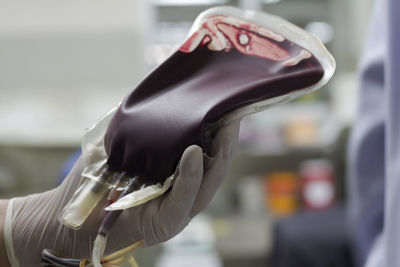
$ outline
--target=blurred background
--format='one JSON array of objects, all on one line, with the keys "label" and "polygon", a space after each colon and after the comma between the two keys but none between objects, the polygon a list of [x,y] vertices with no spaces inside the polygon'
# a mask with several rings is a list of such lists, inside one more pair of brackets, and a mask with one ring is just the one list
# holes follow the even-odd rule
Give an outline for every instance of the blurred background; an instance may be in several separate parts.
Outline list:
[{"label": "blurred background", "polygon": [[344,204],[346,200],[346,148],[348,133],[354,119],[357,105],[357,86],[356,71],[372,7],[373,0],[173,0],[133,1],[124,0],[54,1],[0,1],[0,197],[11,197],[47,190],[57,185],[73,162],[85,130],[116,104],[153,68],[162,61],[175,46],[183,41],[193,21],[202,10],[218,5],[231,5],[249,9],[261,10],[280,16],[317,35],[336,58],[337,68],[333,79],[319,91],[287,104],[276,107],[244,119],[241,126],[240,143],[228,176],[212,203],[202,215],[195,219],[183,233],[163,245],[141,250],[136,253],[140,265],[160,267],[201,266],[215,267],[254,266],[286,267],[291,266],[353,266],[351,251],[346,233]]}]

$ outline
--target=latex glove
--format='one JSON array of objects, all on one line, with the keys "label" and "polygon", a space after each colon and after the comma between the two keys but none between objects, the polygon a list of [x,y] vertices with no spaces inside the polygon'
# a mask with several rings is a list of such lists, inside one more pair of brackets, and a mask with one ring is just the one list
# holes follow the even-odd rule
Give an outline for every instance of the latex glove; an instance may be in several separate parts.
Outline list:
[{"label": "latex glove", "polygon": [[[228,168],[238,138],[239,122],[236,121],[220,129],[216,135],[213,144],[213,158],[209,164],[205,164],[201,148],[197,146],[190,146],[183,153],[179,167],[179,173],[171,190],[163,195],[144,204],[124,211],[108,236],[106,254],[127,246],[137,241],[144,239],[145,245],[150,246],[168,240],[180,232],[188,224],[191,219],[208,205],[222,182]],[[12,266],[40,266],[41,251],[45,248],[52,249],[64,256],[75,258],[90,258],[91,248],[99,226],[105,214],[104,205],[100,205],[89,217],[81,229],[75,231],[59,223],[57,217],[79,185],[83,162],[80,158],[66,179],[59,187],[46,192],[13,199],[9,202],[5,225],[5,241]]]}]

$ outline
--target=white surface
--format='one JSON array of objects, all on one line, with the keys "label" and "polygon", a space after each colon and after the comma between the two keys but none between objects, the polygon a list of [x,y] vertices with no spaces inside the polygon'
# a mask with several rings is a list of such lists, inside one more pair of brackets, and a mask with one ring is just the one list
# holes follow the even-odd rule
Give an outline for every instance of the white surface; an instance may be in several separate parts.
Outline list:
[{"label": "white surface", "polygon": [[152,3],[156,5],[163,6],[193,6],[212,5],[223,4],[227,2],[227,0],[153,0]]},{"label": "white surface", "polygon": [[111,31],[125,29],[132,31],[136,31],[141,26],[138,22],[145,16],[145,12],[141,12],[146,1],[116,0],[111,1],[103,0],[96,0],[80,1],[76,0],[62,1],[43,0],[33,1],[27,1],[23,0],[13,1],[0,0],[0,16],[1,20],[0,27],[0,36],[10,35],[12,36],[21,35],[36,34],[54,32],[52,33],[75,32]]},{"label": "white surface", "polygon": [[[110,94],[118,90],[100,90],[102,94],[95,94],[94,90],[82,90],[78,92],[71,90],[71,94],[65,99],[63,95],[59,96],[42,93],[25,97],[15,97],[10,93],[0,98],[0,121],[3,125],[0,128],[0,143],[13,144],[36,145],[78,145],[86,129],[92,125],[105,113],[121,100],[124,94],[119,89],[119,93]],[[91,91],[94,94],[89,96],[84,94],[90,94]],[[112,91],[108,94],[104,92]]]},{"label": "white surface", "polygon": [[7,144],[45,146],[78,146],[85,130],[93,124],[114,105],[120,102],[123,98],[145,74],[146,68],[143,55],[145,33],[148,26],[148,3],[143,0],[139,1],[121,0],[112,1],[98,0],[79,1],[75,0],[56,2],[50,0],[28,1],[8,1],[0,0],[0,140],[0,144]]}]

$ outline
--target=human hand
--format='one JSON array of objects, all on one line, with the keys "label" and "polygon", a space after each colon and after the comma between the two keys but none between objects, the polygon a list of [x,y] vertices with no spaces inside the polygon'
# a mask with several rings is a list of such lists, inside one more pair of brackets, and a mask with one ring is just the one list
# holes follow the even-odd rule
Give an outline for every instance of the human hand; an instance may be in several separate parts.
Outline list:
[{"label": "human hand", "polygon": [[[239,121],[235,121],[219,130],[213,142],[213,157],[208,167],[203,160],[203,154],[201,148],[197,146],[189,146],[183,154],[179,167],[179,171],[172,189],[163,195],[144,204],[124,211],[108,236],[106,254],[143,239],[147,247],[170,239],[182,230],[189,222],[195,216],[209,204],[222,182],[228,168],[238,138],[239,126]],[[8,208],[12,213],[6,220],[6,229],[12,232],[10,240],[5,239],[6,245],[14,251],[15,256],[9,260],[14,267],[18,261],[20,266],[40,266],[40,253],[45,248],[51,249],[62,255],[73,258],[90,258],[90,249],[104,215],[105,202],[100,204],[91,214],[81,229],[75,231],[59,223],[57,217],[78,187],[84,164],[80,158],[64,182],[58,187],[50,191],[10,200]]]}]

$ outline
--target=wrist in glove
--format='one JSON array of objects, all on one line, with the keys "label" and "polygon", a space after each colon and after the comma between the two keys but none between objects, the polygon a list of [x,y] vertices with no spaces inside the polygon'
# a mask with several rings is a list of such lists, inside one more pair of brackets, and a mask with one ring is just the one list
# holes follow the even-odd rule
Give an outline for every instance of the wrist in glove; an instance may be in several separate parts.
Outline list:
[{"label": "wrist in glove", "polygon": [[[212,160],[208,164],[203,158],[203,153],[200,147],[194,145],[187,148],[182,156],[175,182],[171,190],[157,198],[139,206],[124,211],[111,231],[107,241],[106,254],[122,248],[143,239],[145,245],[150,246],[168,240],[180,232],[189,222],[196,215],[209,204],[222,182],[232,157],[233,151],[237,141],[240,123],[236,121],[220,129],[214,138]],[[5,223],[10,237],[6,242],[11,251],[9,255],[12,266],[40,266],[40,253],[44,248],[48,248],[60,254],[73,258],[89,258],[93,242],[105,213],[104,209],[105,203],[101,203],[92,213],[80,230],[75,231],[59,223],[58,216],[81,182],[81,173],[84,167],[83,159],[79,159],[66,179],[59,187],[46,192],[13,199],[8,204],[9,213]],[[11,257],[12,252],[16,257]]]}]

